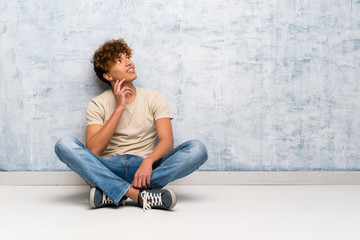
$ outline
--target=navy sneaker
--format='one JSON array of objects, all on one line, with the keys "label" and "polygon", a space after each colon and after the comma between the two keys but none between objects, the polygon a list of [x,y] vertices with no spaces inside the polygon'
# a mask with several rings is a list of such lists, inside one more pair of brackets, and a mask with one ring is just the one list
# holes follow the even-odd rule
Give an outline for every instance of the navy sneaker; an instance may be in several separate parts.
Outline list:
[{"label": "navy sneaker", "polygon": [[141,190],[139,194],[139,202],[145,212],[146,211],[152,209],[152,208],[157,209],[162,209],[169,210],[173,208],[176,204],[176,197],[175,192],[169,189],[160,189],[158,190]]},{"label": "navy sneaker", "polygon": [[109,206],[115,206],[114,202],[103,192],[100,189],[96,188],[92,188],[90,192],[90,203],[91,207],[96,208],[104,207]]}]

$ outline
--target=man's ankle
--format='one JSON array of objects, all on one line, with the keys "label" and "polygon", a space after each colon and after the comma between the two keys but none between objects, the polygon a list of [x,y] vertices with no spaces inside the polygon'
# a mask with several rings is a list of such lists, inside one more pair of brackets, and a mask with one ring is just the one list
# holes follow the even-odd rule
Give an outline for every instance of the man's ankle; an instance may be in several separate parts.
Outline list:
[{"label": "man's ankle", "polygon": [[139,203],[139,192],[141,191],[132,187],[131,186],[125,195],[127,197],[133,200],[135,203]]}]

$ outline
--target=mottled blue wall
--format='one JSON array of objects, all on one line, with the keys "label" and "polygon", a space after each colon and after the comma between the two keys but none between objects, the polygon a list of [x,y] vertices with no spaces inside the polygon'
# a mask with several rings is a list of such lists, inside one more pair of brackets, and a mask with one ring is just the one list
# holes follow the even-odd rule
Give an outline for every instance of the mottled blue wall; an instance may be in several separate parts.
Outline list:
[{"label": "mottled blue wall", "polygon": [[176,144],[192,138],[198,138],[204,141],[209,151],[209,160],[201,170],[228,171],[240,170],[251,171],[277,171],[360,170],[360,0],[299,0],[217,1],[199,0],[165,1],[161,0],[139,1],[68,0],[56,1],[37,0],[29,1],[1,0],[0,8],[0,171],[51,171],[68,169],[54,156],[53,147],[57,139],[66,134],[71,134],[83,141],[85,128],[85,108],[89,100],[103,91],[106,87],[97,80],[90,64],[90,60],[95,49],[107,39],[122,37],[135,49],[133,59],[137,67],[138,79],[134,82],[137,86],[155,89],[165,94],[175,118],[173,122]]}]

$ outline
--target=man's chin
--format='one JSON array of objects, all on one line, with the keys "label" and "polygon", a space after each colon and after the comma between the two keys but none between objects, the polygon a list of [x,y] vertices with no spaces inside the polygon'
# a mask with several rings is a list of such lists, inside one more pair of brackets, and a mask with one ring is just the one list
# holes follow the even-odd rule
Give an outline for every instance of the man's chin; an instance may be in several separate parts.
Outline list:
[{"label": "man's chin", "polygon": [[131,82],[137,79],[137,74],[136,76],[131,78],[128,78],[124,81],[128,82]]}]

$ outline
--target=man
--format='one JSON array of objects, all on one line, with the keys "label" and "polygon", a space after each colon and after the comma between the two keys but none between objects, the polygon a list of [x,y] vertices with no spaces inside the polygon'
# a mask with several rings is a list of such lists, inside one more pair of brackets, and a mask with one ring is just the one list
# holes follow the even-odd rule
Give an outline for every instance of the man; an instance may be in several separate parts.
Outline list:
[{"label": "man", "polygon": [[[133,82],[137,77],[134,64],[130,59],[132,55],[132,50],[123,39],[106,41],[95,53],[93,57],[94,70],[100,79],[111,86],[111,89],[92,99],[88,105],[86,115],[87,122],[86,137],[86,146],[76,139],[70,136],[63,137],[55,144],[55,151],[60,160],[84,179],[92,188],[90,192],[90,205],[94,208],[119,205],[128,198],[139,204],[145,211],[152,208],[165,209],[172,209],[176,203],[176,195],[171,189],[161,189],[170,182],[183,177],[198,169],[207,159],[207,151],[204,145],[198,140],[187,141],[173,150],[173,136],[171,122],[172,117],[164,97],[156,91],[135,87]],[[159,143],[154,146],[157,137]]]}]

